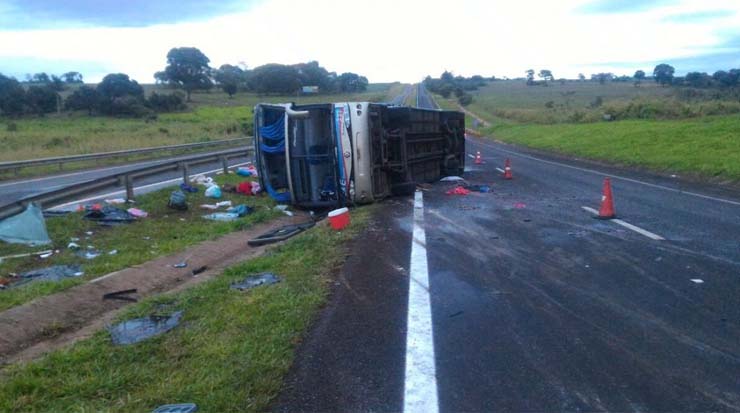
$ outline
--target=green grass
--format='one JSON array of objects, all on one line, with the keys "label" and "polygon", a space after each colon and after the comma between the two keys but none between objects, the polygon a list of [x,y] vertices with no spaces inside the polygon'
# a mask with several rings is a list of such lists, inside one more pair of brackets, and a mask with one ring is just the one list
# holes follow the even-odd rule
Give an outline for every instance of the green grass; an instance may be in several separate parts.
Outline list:
[{"label": "green grass", "polygon": [[[208,93],[195,93],[187,111],[176,113],[160,114],[156,120],[132,119],[108,117],[91,117],[81,113],[65,113],[40,117],[30,117],[19,119],[0,118],[0,162],[112,151],[148,147],[217,140],[240,137],[252,134],[252,109],[258,102],[286,102],[307,103],[344,101],[383,101],[391,88],[390,84],[370,85],[368,92],[353,94],[319,95],[311,96],[258,96],[252,93],[238,93],[232,100],[224,93],[215,90]],[[149,86],[149,90],[156,89],[161,92],[166,93],[173,90]],[[7,126],[12,123],[17,130],[11,131]]]},{"label": "green grass", "polygon": [[[321,225],[275,249],[267,255],[229,268],[222,276],[180,293],[162,295],[132,306],[120,319],[128,319],[150,314],[182,310],[184,314],[181,326],[163,335],[131,346],[111,346],[108,332],[102,331],[68,349],[54,352],[37,361],[7,368],[0,378],[0,411],[27,412],[149,412],[159,405],[168,403],[195,402],[202,412],[264,412],[279,391],[294,357],[294,348],[320,307],[327,299],[329,274],[342,260],[346,243],[356,234],[366,221],[370,208],[354,209],[351,229],[338,234]],[[282,283],[245,292],[230,290],[229,284],[247,275],[269,270],[285,278]]]},{"label": "green grass", "polygon": [[667,171],[736,181],[740,179],[740,116],[715,116],[696,119],[663,121],[635,120],[581,124],[532,125],[510,124],[498,124],[485,130],[496,138],[504,141],[577,156],[627,165],[645,167],[659,171]]},{"label": "green grass", "polygon": [[[39,297],[64,290],[93,278],[183,250],[188,246],[248,227],[275,217],[278,213],[270,209],[275,203],[264,194],[259,197],[248,197],[241,195],[224,193],[222,200],[231,200],[235,205],[243,203],[256,208],[254,213],[233,222],[216,222],[202,219],[209,212],[199,208],[199,204],[216,202],[205,197],[201,186],[199,193],[188,195],[190,207],[189,211],[183,212],[171,210],[166,206],[169,195],[174,189],[170,188],[137,197],[136,207],[149,212],[150,216],[128,225],[113,227],[104,227],[82,218],[82,214],[76,213],[66,216],[46,219],[47,228],[54,245],[34,248],[23,245],[0,243],[0,257],[37,250],[58,249],[62,252],[44,260],[37,258],[10,259],[0,263],[0,277],[57,264],[82,264],[85,273],[83,277],[73,278],[59,282],[32,282],[15,288],[0,290],[0,311],[22,304]],[[76,242],[83,247],[90,245],[104,252],[118,250],[116,255],[104,254],[92,260],[86,260],[75,255],[67,246],[73,236],[81,240]],[[220,175],[215,178],[220,183],[238,183],[245,179],[235,175]],[[87,231],[92,231],[94,235],[88,236]]]}]

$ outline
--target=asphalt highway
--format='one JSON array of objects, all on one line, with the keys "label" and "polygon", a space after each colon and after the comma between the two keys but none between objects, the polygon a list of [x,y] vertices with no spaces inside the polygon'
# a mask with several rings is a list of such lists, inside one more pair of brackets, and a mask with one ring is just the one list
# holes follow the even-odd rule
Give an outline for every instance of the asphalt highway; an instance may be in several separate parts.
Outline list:
[{"label": "asphalt highway", "polygon": [[[275,411],[351,411],[534,412],[587,411],[693,412],[740,410],[740,195],[730,190],[548,155],[469,136],[466,150],[471,156],[480,151],[484,163],[476,164],[469,157],[464,178],[468,183],[491,185],[491,193],[445,194],[457,184],[439,182],[409,198],[395,198],[381,204],[368,232],[351,247],[353,251],[338,277],[331,300],[304,341]],[[603,179],[611,176],[618,221],[596,220],[588,208],[599,209]],[[514,179],[504,181],[501,170],[507,157],[511,160]],[[433,104],[423,89],[419,92],[420,104],[428,107]],[[432,326],[423,329],[427,315]]]}]

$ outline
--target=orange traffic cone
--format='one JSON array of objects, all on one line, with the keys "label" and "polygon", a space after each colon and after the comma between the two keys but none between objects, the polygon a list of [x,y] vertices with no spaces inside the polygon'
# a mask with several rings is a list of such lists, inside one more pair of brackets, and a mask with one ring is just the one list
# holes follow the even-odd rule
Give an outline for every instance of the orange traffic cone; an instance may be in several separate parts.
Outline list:
[{"label": "orange traffic cone", "polygon": [[599,212],[598,219],[612,219],[616,217],[611,186],[609,177],[604,179],[602,200]]},{"label": "orange traffic cone", "polygon": [[480,151],[477,151],[476,154],[474,161],[475,164],[483,164]]},{"label": "orange traffic cone", "polygon": [[513,175],[512,175],[510,159],[508,157],[505,162],[504,173],[504,179],[510,180],[513,179]]}]

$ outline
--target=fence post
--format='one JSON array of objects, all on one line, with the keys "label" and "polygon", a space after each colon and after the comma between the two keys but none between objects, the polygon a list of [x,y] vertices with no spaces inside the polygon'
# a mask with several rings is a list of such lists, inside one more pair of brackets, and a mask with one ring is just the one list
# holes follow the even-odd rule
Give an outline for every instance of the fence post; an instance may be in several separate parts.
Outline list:
[{"label": "fence post", "polygon": [[126,200],[129,201],[133,201],[134,199],[134,194],[133,179],[130,175],[126,175],[124,178],[126,190]]},{"label": "fence post", "polygon": [[221,162],[223,167],[223,172],[224,174],[228,174],[229,172],[228,157],[226,156],[221,156],[220,159]]},{"label": "fence post", "polygon": [[183,183],[187,185],[189,184],[189,168],[187,163],[182,163],[181,166],[183,174]]}]

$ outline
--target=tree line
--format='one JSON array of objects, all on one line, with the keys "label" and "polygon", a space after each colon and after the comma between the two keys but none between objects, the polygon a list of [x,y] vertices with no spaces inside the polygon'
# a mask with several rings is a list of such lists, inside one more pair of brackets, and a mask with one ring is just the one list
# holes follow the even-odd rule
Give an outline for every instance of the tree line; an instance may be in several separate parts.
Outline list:
[{"label": "tree line", "polygon": [[430,91],[440,95],[445,98],[448,98],[454,94],[460,104],[466,106],[473,102],[473,96],[467,92],[476,90],[480,87],[485,86],[487,80],[482,76],[478,75],[474,75],[468,78],[461,76],[454,76],[450,71],[444,71],[439,78],[426,77],[423,82],[424,86]]},{"label": "tree line", "polygon": [[[209,67],[210,59],[197,48],[183,47],[171,49],[167,55],[166,68],[154,74],[156,82],[180,89],[184,92],[162,94],[154,92],[146,98],[143,87],[124,73],[107,74],[97,86],[83,85],[83,75],[77,72],[68,72],[59,76],[42,73],[27,75],[24,83],[0,73],[0,115],[17,116],[28,114],[40,115],[62,110],[85,111],[89,114],[141,117],[154,115],[158,112],[166,112],[184,109],[191,99],[192,91],[209,90],[218,86],[231,97],[240,91],[248,91],[260,94],[296,94],[305,86],[317,87],[319,93],[350,93],[366,91],[368,84],[366,77],[350,72],[342,73],[330,72],[315,61],[291,65],[267,64],[250,70],[245,67],[225,64],[217,69]],[[59,93],[74,84],[79,86],[63,100]]]}]

